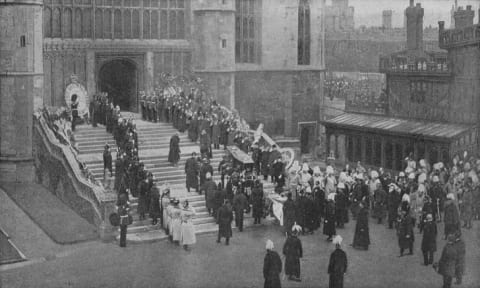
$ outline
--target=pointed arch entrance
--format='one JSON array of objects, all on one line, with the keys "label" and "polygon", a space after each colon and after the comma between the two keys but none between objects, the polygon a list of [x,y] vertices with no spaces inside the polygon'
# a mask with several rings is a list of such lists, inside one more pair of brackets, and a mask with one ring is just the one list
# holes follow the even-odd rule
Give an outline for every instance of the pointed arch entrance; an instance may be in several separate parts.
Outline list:
[{"label": "pointed arch entrance", "polygon": [[136,63],[125,58],[118,59],[114,59],[104,62],[99,70],[97,84],[99,92],[107,92],[110,99],[112,99],[115,105],[119,105],[122,111],[131,111],[135,112],[137,107],[137,101],[139,85],[139,72]]}]

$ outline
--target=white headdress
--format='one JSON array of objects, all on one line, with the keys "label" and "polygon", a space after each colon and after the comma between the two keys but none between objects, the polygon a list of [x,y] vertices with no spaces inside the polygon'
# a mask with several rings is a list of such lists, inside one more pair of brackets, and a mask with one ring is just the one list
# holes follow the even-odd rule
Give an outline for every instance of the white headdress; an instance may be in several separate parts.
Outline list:
[{"label": "white headdress", "polygon": [[205,176],[207,180],[208,179],[211,179],[211,173],[209,172],[207,172]]},{"label": "white headdress", "polygon": [[266,242],[266,249],[269,250],[273,250],[274,248],[274,244],[269,238]]},{"label": "white headdress", "polygon": [[298,233],[302,231],[302,227],[295,222],[295,223],[292,227],[292,232],[296,232]]},{"label": "white headdress", "polygon": [[331,193],[327,196],[327,200],[331,200],[334,201],[335,199],[335,197],[336,193]]},{"label": "white headdress", "polygon": [[339,235],[337,235],[333,238],[332,243],[336,245],[341,245],[341,244],[343,240],[343,238]]}]

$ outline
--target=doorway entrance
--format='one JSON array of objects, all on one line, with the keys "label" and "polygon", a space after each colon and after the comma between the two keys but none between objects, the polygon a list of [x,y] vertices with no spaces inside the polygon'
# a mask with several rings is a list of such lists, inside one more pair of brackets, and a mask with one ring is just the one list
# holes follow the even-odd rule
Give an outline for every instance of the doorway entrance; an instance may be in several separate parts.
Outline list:
[{"label": "doorway entrance", "polygon": [[317,127],[317,123],[315,122],[299,122],[298,125],[300,136],[299,134],[300,140],[300,149],[302,154],[308,154],[313,152],[315,146],[317,134],[316,131]]},{"label": "doorway entrance", "polygon": [[122,111],[131,111],[135,112],[138,92],[138,75],[136,64],[126,59],[115,59],[106,63],[100,68],[98,76],[98,91],[103,92],[107,92],[109,99],[113,100],[114,106],[118,105]]}]

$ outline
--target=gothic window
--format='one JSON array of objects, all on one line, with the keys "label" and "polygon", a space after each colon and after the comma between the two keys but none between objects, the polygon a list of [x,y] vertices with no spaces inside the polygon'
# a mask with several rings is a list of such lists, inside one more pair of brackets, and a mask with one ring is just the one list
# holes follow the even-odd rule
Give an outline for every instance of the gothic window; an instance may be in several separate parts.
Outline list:
[{"label": "gothic window", "polygon": [[117,39],[121,39],[123,38],[122,31],[122,14],[121,10],[117,9],[116,9],[114,13],[114,38]]},{"label": "gothic window", "polygon": [[124,33],[124,38],[129,39],[133,38],[132,37],[132,23],[131,14],[130,10],[125,10],[123,15]]},{"label": "gothic window", "polygon": [[83,12],[83,37],[86,38],[91,38],[92,36],[92,20],[93,22],[92,15],[92,9],[84,9]]},{"label": "gothic window", "polygon": [[[168,12],[167,10],[163,10],[161,11],[160,22],[160,39],[167,39],[168,37]],[[166,0],[165,1],[166,3]]]},{"label": "gothic window", "polygon": [[55,38],[60,38],[62,37],[61,32],[62,23],[61,20],[61,12],[59,7],[58,7],[54,9],[52,20],[52,37]]},{"label": "gothic window", "polygon": [[[176,11],[172,10],[170,10],[169,15],[169,38],[172,39],[176,39],[176,28],[177,24],[176,15]],[[172,2],[171,0],[170,2]]]},{"label": "gothic window", "polygon": [[158,14],[158,10],[153,10],[151,13],[151,38],[154,39],[158,39],[159,37],[158,29],[159,21]]},{"label": "gothic window", "polygon": [[76,8],[78,9],[75,9],[74,35],[74,38],[82,38],[82,29],[83,25],[82,20],[82,11],[80,8]]},{"label": "gothic window", "polygon": [[426,96],[429,86],[427,82],[423,81],[410,81],[410,100],[415,103],[425,103]]},{"label": "gothic window", "polygon": [[50,38],[51,36],[52,38],[52,11],[51,9],[47,7],[44,11],[44,30],[43,28],[44,37]]},{"label": "gothic window", "polygon": [[259,61],[258,53],[260,44],[258,38],[259,20],[256,12],[261,6],[260,0],[236,0],[235,34],[235,47],[236,63],[258,63]]},{"label": "gothic window", "polygon": [[102,10],[98,9],[95,13],[95,36],[98,40],[99,39],[103,38],[103,15]]},{"label": "gothic window", "polygon": [[133,39],[137,39],[140,38],[140,24],[141,26],[140,19],[140,14],[139,10],[133,10],[132,15],[132,37]]},{"label": "gothic window", "polygon": [[108,9],[105,9],[104,14],[104,20],[103,24],[104,32],[103,38],[106,39],[111,39],[112,37],[112,10]]},{"label": "gothic window", "polygon": [[298,12],[298,65],[310,65],[310,8],[308,0],[300,0]]},{"label": "gothic window", "polygon": [[63,21],[64,19],[63,26],[63,37],[66,38],[72,38],[73,35],[72,30],[72,10],[69,8],[68,8],[64,10]]},{"label": "gothic window", "polygon": [[150,29],[150,13],[147,9],[147,11],[144,11],[143,16],[143,38],[145,39],[149,39],[151,38]]}]

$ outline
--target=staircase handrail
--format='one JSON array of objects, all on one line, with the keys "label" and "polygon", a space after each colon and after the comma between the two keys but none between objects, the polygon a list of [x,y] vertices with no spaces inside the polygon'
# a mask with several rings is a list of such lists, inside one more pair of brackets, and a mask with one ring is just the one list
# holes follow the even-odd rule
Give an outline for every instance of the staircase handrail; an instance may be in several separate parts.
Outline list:
[{"label": "staircase handrail", "polygon": [[46,148],[50,154],[52,156],[61,162],[69,178],[78,196],[91,204],[96,214],[94,225],[107,225],[109,214],[114,206],[116,201],[116,196],[114,193],[106,191],[103,187],[95,185],[85,179],[79,166],[76,158],[70,146],[62,144],[60,142],[49,128],[41,113],[36,113],[34,119],[34,126],[41,137]]}]

